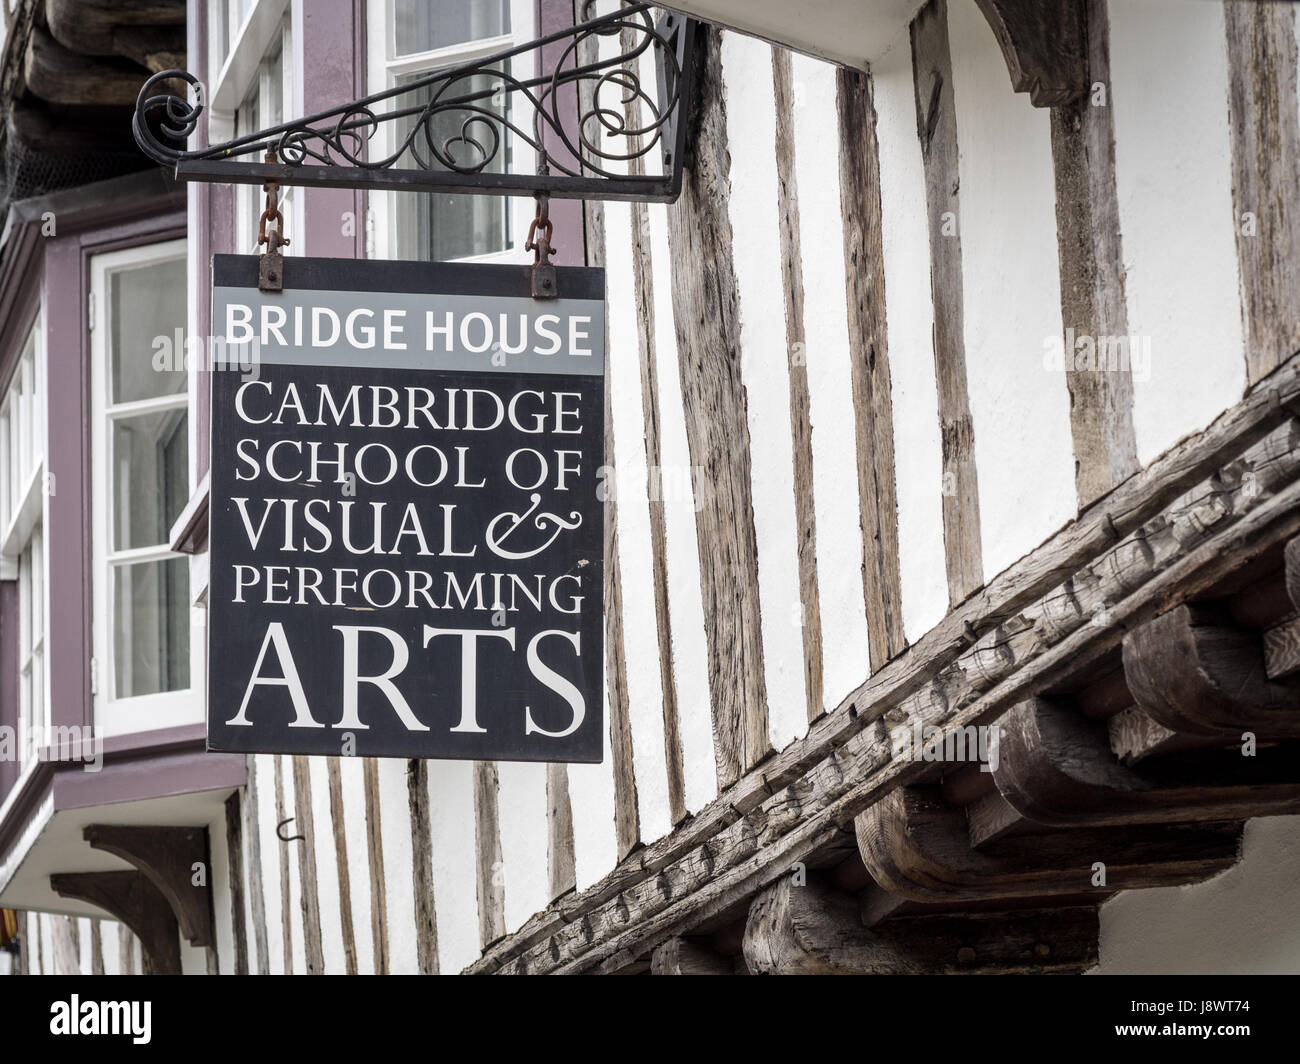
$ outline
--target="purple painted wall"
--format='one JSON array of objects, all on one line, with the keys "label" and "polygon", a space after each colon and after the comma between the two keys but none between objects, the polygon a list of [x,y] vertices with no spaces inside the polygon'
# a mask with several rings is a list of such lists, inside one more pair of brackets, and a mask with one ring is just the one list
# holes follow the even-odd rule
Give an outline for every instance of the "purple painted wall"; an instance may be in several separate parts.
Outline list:
[{"label": "purple painted wall", "polygon": [[[0,581],[0,725],[16,729],[18,721],[18,637],[19,609],[17,581]],[[18,755],[21,747],[21,736],[15,738],[14,759],[0,759],[0,803],[4,800],[19,775]]]},{"label": "purple painted wall", "polygon": [[[553,240],[557,251],[552,260],[557,265],[581,266],[585,264],[584,228],[582,201],[555,199],[550,203],[550,216],[555,228]],[[575,21],[574,0],[537,0],[536,17],[539,38],[573,25]],[[559,95],[558,108],[562,124],[571,143],[578,143],[578,100],[576,86],[569,86]],[[562,57],[568,42],[563,39],[542,49],[539,63],[543,70],[550,70]],[[543,137],[543,144],[554,147],[557,158],[570,157],[569,151],[554,131],[546,130]],[[573,65],[574,60],[571,56],[565,67]]]},{"label": "purple painted wall", "polygon": [[89,685],[90,633],[90,561],[91,539],[88,466],[89,446],[89,374],[86,291],[80,235],[73,233],[50,239],[45,246],[44,292],[49,392],[49,450],[46,467],[55,479],[56,491],[49,499],[49,525],[45,533],[48,556],[50,715],[52,724],[81,726],[92,722]]},{"label": "purple painted wall", "polygon": [[[365,55],[365,13],[363,0],[293,0],[291,19],[294,28],[295,68],[302,71],[303,98],[307,112],[314,112],[350,102],[365,93],[359,75]],[[310,256],[354,258],[364,256],[365,218],[362,196],[353,190],[312,188],[300,190],[304,195],[305,232],[291,235],[291,253]]]}]

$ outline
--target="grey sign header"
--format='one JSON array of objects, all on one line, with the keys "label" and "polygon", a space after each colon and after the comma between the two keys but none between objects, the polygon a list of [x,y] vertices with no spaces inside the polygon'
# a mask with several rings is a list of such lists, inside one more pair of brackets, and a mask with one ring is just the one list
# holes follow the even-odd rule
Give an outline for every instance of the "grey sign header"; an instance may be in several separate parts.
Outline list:
[{"label": "grey sign header", "polygon": [[294,365],[352,366],[440,371],[601,375],[604,370],[604,305],[601,300],[577,299],[536,300],[528,297],[299,289],[270,294],[244,287],[214,287],[212,332],[225,341],[228,361]]}]

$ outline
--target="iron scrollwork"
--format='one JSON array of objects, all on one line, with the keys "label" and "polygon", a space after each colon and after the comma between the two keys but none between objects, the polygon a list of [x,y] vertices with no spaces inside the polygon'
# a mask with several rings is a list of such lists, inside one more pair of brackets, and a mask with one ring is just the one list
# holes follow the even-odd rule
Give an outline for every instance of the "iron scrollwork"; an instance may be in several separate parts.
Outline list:
[{"label": "iron scrollwork", "polygon": [[[674,13],[658,13],[647,4],[625,2],[609,14],[595,15],[594,0],[584,0],[581,20],[571,27],[466,64],[435,71],[360,100],[204,148],[187,149],[206,105],[199,80],[186,71],[168,70],[151,76],[138,97],[133,123],[135,139],[147,156],[174,168],[178,179],[261,184],[271,179],[286,184],[517,195],[543,192],[556,197],[673,201],[680,190],[697,23]],[[536,173],[511,172],[512,147],[528,144],[537,158]],[[523,77],[525,66],[541,73]],[[387,127],[393,135],[376,138]]]}]

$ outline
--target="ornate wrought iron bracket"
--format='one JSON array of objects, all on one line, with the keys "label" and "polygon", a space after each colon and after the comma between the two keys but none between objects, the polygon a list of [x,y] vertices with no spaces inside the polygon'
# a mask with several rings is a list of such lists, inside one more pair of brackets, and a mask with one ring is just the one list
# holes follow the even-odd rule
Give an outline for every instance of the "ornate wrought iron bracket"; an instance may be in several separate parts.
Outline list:
[{"label": "ornate wrought iron bracket", "polygon": [[[490,194],[671,202],[679,195],[685,158],[697,23],[675,13],[658,13],[647,4],[625,2],[617,11],[594,18],[594,0],[584,0],[582,20],[563,30],[467,64],[443,69],[347,104],[205,148],[187,149],[205,106],[199,79],[184,71],[168,70],[150,77],[138,99],[132,128],[138,145],[149,157],[172,167],[180,180]],[[510,168],[522,144],[530,145],[537,158],[526,174]],[[184,96],[164,94],[179,81],[187,84]],[[560,57],[542,67],[542,52]],[[277,162],[255,161],[272,152]]]}]

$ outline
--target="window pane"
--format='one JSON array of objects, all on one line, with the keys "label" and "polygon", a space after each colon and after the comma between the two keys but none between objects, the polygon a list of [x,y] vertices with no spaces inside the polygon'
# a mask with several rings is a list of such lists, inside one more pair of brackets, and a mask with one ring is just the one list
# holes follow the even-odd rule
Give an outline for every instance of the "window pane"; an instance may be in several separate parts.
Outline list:
[{"label": "window pane", "polygon": [[390,9],[393,36],[391,56],[409,55],[479,39],[502,35],[510,30],[507,0],[392,0]]},{"label": "window pane", "polygon": [[183,339],[187,312],[185,259],[180,258],[111,274],[110,285],[111,404],[182,393],[189,383],[183,359],[170,361],[171,368],[160,372],[154,369],[155,341],[164,338],[174,352],[178,337]]},{"label": "window pane", "polygon": [[[396,218],[400,258],[449,260],[502,251],[508,246],[507,211],[508,201],[505,197],[446,194],[403,194],[396,197]],[[471,141],[479,143],[487,154],[494,148],[493,132],[504,139],[507,132],[495,121],[489,130],[488,120],[466,122],[474,113],[463,111],[451,111],[435,116],[426,128],[417,130],[412,145],[417,156],[437,169],[447,169],[433,157],[430,143],[460,166],[474,165],[482,156]],[[485,74],[465,79],[443,92],[444,100],[492,89],[495,79]],[[484,172],[504,173],[510,155],[508,138],[499,147]],[[426,87],[398,97],[401,108],[427,103],[432,91]],[[418,119],[414,116],[397,122],[397,143],[403,143]],[[473,105],[504,114],[506,102],[486,97]],[[397,79],[399,85],[426,76],[427,72]]]},{"label": "window pane", "polygon": [[116,551],[167,544],[170,527],[187,502],[188,466],[187,416],[184,407],[170,410],[115,419],[112,424],[113,525],[111,550]]},{"label": "window pane", "polygon": [[160,561],[114,566],[115,698],[124,698],[189,688],[189,611],[188,558],[178,557]]}]

